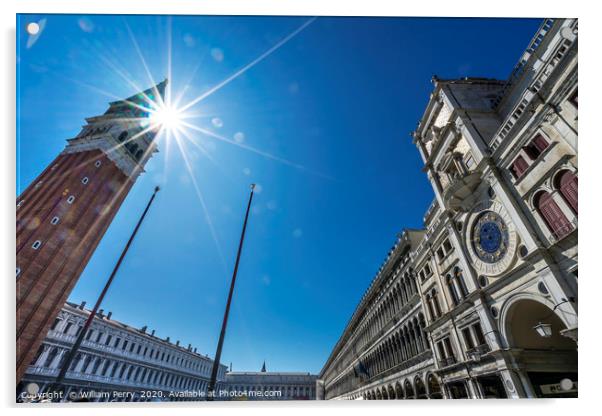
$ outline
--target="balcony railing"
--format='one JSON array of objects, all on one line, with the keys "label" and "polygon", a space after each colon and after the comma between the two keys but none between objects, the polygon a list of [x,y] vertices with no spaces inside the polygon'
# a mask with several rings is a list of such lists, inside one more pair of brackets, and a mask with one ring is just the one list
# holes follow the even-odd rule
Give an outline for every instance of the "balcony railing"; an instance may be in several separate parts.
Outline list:
[{"label": "balcony railing", "polygon": [[554,241],[558,241],[565,237],[577,228],[578,224],[577,217],[570,222],[561,227],[560,228],[553,231],[552,234]]},{"label": "balcony railing", "polygon": [[467,356],[471,359],[475,361],[479,361],[483,355],[487,354],[491,349],[488,344],[484,343],[486,344],[481,344],[475,347],[468,350],[467,351]]},{"label": "balcony railing", "polygon": [[457,361],[455,357],[448,357],[440,360],[439,361],[439,367],[442,368],[448,367],[452,365],[456,364]]}]

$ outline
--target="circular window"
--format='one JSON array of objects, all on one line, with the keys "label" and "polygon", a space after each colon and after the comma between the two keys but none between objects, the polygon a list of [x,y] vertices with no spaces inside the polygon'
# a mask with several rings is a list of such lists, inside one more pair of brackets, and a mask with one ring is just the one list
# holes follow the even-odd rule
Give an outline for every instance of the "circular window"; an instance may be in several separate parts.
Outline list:
[{"label": "circular window", "polygon": [[478,280],[481,287],[486,287],[488,284],[489,283],[487,277],[485,276],[479,276]]},{"label": "circular window", "polygon": [[497,318],[499,315],[499,310],[494,306],[493,305],[490,309],[491,313],[494,318]]},{"label": "circular window", "polygon": [[97,168],[101,166],[101,161],[99,160],[95,162],[95,167],[97,167]]},{"label": "circular window", "polygon": [[543,295],[548,295],[549,293],[549,291],[544,283],[540,281],[537,286],[540,293],[545,294]]},{"label": "circular window", "polygon": [[462,221],[458,221],[456,224],[456,228],[458,232],[462,232],[463,228],[463,223]]},{"label": "circular window", "polygon": [[521,258],[525,258],[526,257],[528,253],[528,249],[524,245],[520,245],[518,251],[518,253]]},{"label": "circular window", "polygon": [[474,224],[472,232],[473,247],[479,259],[486,263],[496,263],[504,257],[508,249],[509,239],[508,229],[504,221],[500,215],[492,211],[484,211],[478,218]]}]

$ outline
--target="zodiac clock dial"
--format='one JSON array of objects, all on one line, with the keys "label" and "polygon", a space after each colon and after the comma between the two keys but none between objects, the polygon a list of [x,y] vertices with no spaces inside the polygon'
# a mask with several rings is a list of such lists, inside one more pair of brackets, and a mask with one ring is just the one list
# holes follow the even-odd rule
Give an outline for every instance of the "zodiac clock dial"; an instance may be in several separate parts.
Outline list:
[{"label": "zodiac clock dial", "polygon": [[473,246],[475,253],[481,261],[488,263],[495,263],[501,260],[506,254],[508,250],[509,240],[509,235],[507,226],[501,216],[495,212],[491,211],[485,211],[479,215],[473,226],[472,234],[473,238]]}]

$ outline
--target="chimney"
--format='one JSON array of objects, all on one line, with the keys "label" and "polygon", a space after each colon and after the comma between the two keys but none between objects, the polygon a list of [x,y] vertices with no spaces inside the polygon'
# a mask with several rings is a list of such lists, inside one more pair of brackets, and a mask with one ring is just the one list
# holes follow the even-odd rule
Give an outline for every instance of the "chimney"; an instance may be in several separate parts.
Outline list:
[{"label": "chimney", "polygon": [[155,331],[154,328],[151,332],[151,336],[154,336],[155,335]]},{"label": "chimney", "polygon": [[104,309],[100,309],[98,312],[99,317],[102,318],[103,316]]},{"label": "chimney", "polygon": [[167,341],[169,344],[170,340],[170,338],[169,335],[166,339],[166,343]]},{"label": "chimney", "polygon": [[176,342],[176,346],[179,346],[180,342],[178,339]]},{"label": "chimney", "polygon": [[188,345],[188,349],[187,347],[188,351],[190,351],[192,350],[192,347],[190,343]]},{"label": "chimney", "polygon": [[142,327],[140,331],[143,333],[146,333],[147,327],[146,325]]},{"label": "chimney", "polygon": [[109,320],[111,319],[112,313],[113,312],[109,311],[106,318]]},{"label": "chimney", "polygon": [[83,310],[86,304],[86,301],[82,301],[79,307],[82,311]]},{"label": "chimney", "polygon": [[194,353],[197,353],[197,347],[194,347]]}]

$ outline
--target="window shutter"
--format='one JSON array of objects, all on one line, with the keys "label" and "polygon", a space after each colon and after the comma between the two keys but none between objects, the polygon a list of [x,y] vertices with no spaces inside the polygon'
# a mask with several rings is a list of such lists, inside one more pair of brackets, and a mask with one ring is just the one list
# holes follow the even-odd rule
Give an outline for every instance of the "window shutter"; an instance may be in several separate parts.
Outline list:
[{"label": "window shutter", "polygon": [[535,147],[538,151],[540,155],[549,145],[548,141],[541,135],[538,135],[533,138],[532,143],[534,147]]},{"label": "window shutter", "polygon": [[572,226],[560,208],[549,194],[546,192],[538,199],[538,210],[553,233],[555,237],[560,238],[572,231]]},{"label": "window shutter", "polygon": [[561,176],[559,180],[559,188],[561,194],[573,210],[577,213],[578,211],[578,185],[577,176],[571,172],[565,171]]},{"label": "window shutter", "polygon": [[513,171],[515,176],[517,179],[521,177],[523,173],[527,170],[528,166],[528,164],[522,156],[518,156],[513,163],[512,167],[512,171]]}]

